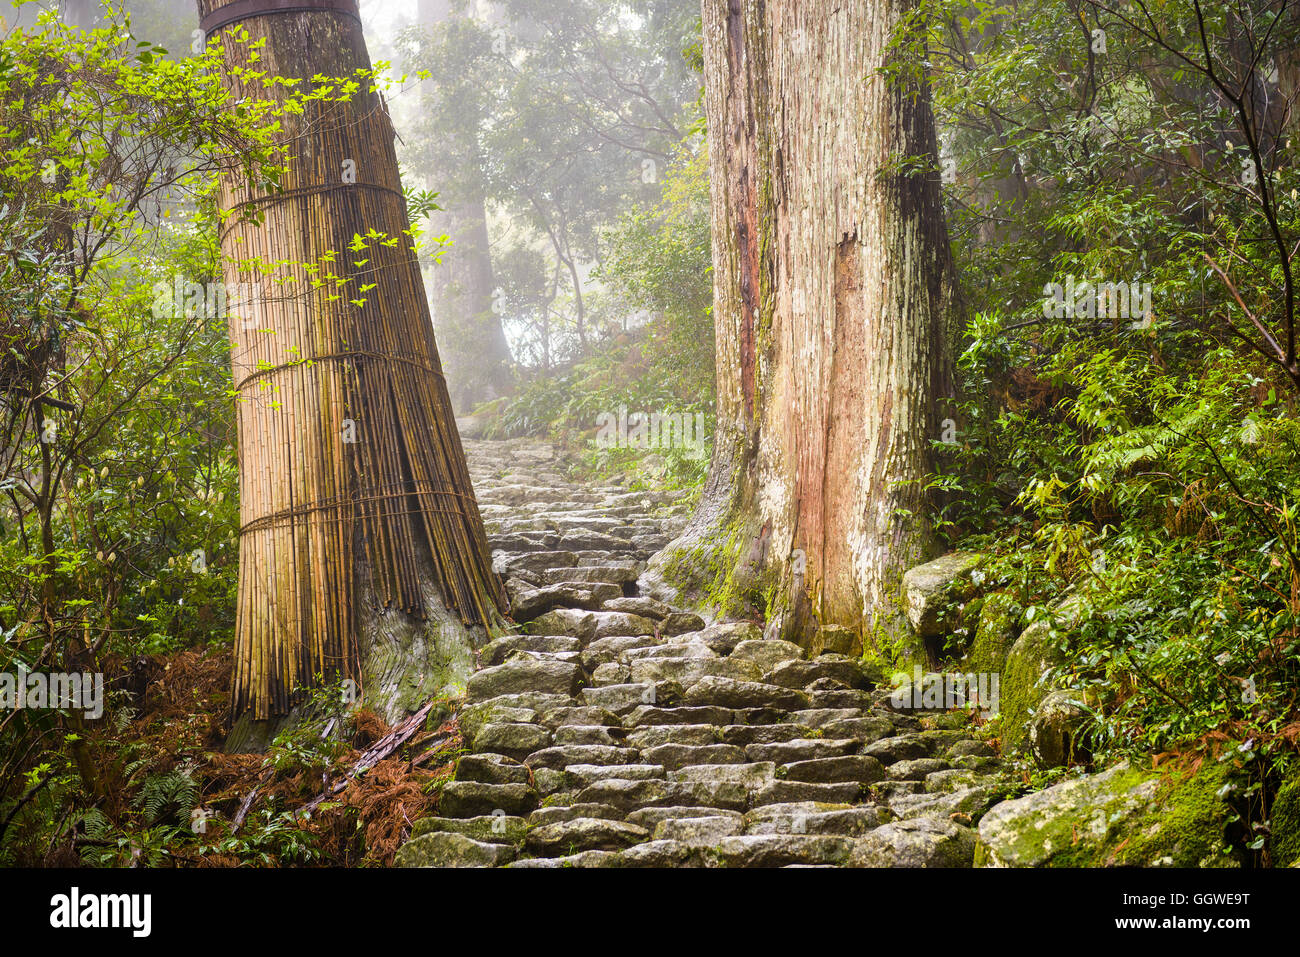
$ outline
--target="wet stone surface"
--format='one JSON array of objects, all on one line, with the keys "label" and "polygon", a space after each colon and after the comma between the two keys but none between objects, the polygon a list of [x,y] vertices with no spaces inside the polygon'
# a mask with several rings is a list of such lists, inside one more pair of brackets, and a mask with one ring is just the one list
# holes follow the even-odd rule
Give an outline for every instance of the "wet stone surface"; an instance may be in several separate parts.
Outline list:
[{"label": "wet stone surface", "polygon": [[967,824],[994,799],[985,785],[998,763],[990,756],[976,769],[963,769],[963,757],[991,754],[985,746],[958,732],[923,732],[916,718],[897,713],[854,660],[832,652],[815,657],[787,642],[765,641],[754,623],[714,623],[637,594],[636,580],[648,557],[684,528],[690,509],[674,494],[574,482],[550,445],[532,439],[464,443],[498,573],[503,576],[521,634],[499,639],[483,650],[460,717],[469,750],[443,792],[438,817],[419,821],[396,859],[400,866],[628,867],[971,866],[977,837]]}]

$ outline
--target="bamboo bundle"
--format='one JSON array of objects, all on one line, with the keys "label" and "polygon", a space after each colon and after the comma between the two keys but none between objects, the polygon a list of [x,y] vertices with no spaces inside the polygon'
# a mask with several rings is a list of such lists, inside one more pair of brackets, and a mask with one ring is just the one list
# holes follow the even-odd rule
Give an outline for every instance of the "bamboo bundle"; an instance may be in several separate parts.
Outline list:
[{"label": "bamboo bundle", "polygon": [[[235,211],[220,236],[228,283],[253,284],[261,293],[231,315],[232,370],[239,395],[241,538],[233,710],[260,719],[284,713],[315,676],[359,678],[360,589],[363,574],[382,605],[424,621],[429,582],[467,626],[491,621],[501,599],[442,371],[397,171],[393,127],[383,104],[364,80],[348,102],[312,102],[303,116],[285,116],[283,148],[289,171],[275,194],[259,192],[233,174],[222,179],[222,210]],[[207,25],[248,9],[261,9],[221,32],[227,70],[239,64],[273,77],[348,76],[371,67],[351,0],[293,4],[293,11],[266,15],[275,0],[198,0]],[[226,81],[236,97],[285,99],[285,88],[227,74]],[[249,64],[249,48],[265,38],[258,62]],[[343,177],[350,160],[356,182]],[[354,249],[357,234],[373,238]],[[258,263],[278,264],[269,275]]]}]

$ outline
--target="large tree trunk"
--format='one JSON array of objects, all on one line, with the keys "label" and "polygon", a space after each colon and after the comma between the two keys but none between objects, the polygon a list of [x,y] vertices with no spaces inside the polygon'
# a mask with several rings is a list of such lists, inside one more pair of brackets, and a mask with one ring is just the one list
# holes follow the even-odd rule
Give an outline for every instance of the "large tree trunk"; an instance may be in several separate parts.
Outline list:
[{"label": "large tree trunk", "polygon": [[[263,297],[231,310],[232,369],[239,396],[241,543],[233,708],[257,721],[285,713],[316,675],[360,678],[368,705],[392,720],[436,693],[461,687],[473,669],[473,650],[497,618],[499,592],[443,376],[399,182],[391,123],[384,104],[363,78],[349,102],[311,102],[302,115],[288,112],[280,138],[288,168],[277,191],[268,194],[235,172],[222,181],[221,207],[234,213],[221,232],[227,283],[256,282]],[[354,2],[340,0],[291,5],[292,11],[267,13],[273,1],[198,0],[207,35],[221,31],[227,81],[238,98],[284,100],[284,86],[262,84],[261,77],[349,76],[371,68]],[[345,286],[314,285],[312,266],[350,280]],[[355,236],[374,228],[382,237],[361,249],[349,248]],[[264,282],[248,260],[283,264]],[[259,71],[247,82],[235,73],[239,66]],[[227,30],[222,23],[235,14],[245,14]]]},{"label": "large tree trunk", "polygon": [[[455,408],[462,413],[471,411],[477,404],[505,393],[510,385],[511,352],[498,314],[494,309],[494,282],[484,193],[476,171],[463,170],[453,184],[447,170],[428,170],[429,188],[438,192],[441,209],[430,218],[434,235],[447,235],[453,244],[432,269],[433,320],[443,346],[447,376]],[[431,27],[474,12],[467,0],[420,0],[420,23]],[[474,144],[451,144],[455,155],[473,154]]]},{"label": "large tree trunk", "polygon": [[480,403],[507,393],[510,385],[511,352],[493,301],[494,282],[484,201],[479,195],[460,202],[452,201],[431,217],[432,232],[449,236],[453,243],[432,270],[434,322],[445,347],[447,376],[456,412],[467,413]]},{"label": "large tree trunk", "polygon": [[[703,0],[706,105],[710,147],[718,406],[714,456],[703,502],[686,533],[657,562],[661,575],[678,586],[704,585],[711,599],[738,597],[767,614],[771,633],[812,645],[820,623],[847,626],[882,651],[902,651],[901,572],[926,556],[930,541],[922,482],[949,398],[949,356],[954,280],[940,198],[932,115],[924,83],[883,78],[887,41],[906,5],[894,0],[849,0],[830,7],[815,0]],[[703,567],[718,575],[714,582],[691,582],[691,569]],[[904,157],[922,157],[925,169],[906,168]]]}]

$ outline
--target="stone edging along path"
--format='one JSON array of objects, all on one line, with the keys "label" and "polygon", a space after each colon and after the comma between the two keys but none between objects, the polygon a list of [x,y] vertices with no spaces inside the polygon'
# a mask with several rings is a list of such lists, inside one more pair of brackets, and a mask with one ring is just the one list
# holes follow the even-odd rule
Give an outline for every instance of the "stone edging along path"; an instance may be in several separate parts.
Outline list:
[{"label": "stone edging along path", "polygon": [[505,577],[513,617],[527,633],[497,639],[481,650],[481,668],[471,679],[459,722],[469,749],[441,794],[439,816],[418,820],[396,860],[400,866],[624,867],[655,866],[971,866],[977,842],[970,818],[997,800],[988,783],[1001,764],[989,746],[958,730],[926,730],[918,718],[895,711],[858,660],[833,653],[808,660],[796,644],[762,638],[760,627],[746,621],[712,624],[636,592],[644,562],[684,527],[688,508],[672,493],[573,483],[550,445],[533,440],[465,441],[465,447],[498,572]]}]

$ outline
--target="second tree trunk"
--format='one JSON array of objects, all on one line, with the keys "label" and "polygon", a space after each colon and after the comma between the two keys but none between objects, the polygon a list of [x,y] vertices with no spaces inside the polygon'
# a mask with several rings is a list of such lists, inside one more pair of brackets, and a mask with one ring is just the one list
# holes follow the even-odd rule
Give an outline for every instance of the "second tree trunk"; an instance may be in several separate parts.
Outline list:
[{"label": "second tree trunk", "polygon": [[935,164],[935,138],[927,90],[915,77],[886,78],[888,40],[905,7],[890,0],[851,0],[829,7],[815,0],[703,0],[707,120],[710,145],[718,404],[714,456],[702,506],[685,534],[660,561],[661,571],[687,585],[701,565],[728,582],[726,589],[766,608],[773,633],[810,645],[821,623],[847,626],[882,651],[899,652],[906,639],[899,596],[902,571],[924,558],[931,544],[922,484],[950,397],[948,341],[953,314],[953,274]]}]

